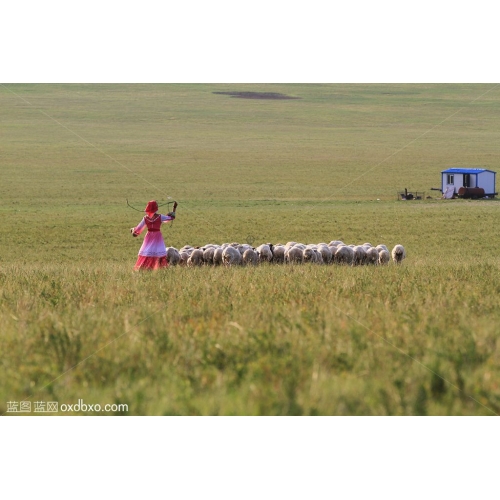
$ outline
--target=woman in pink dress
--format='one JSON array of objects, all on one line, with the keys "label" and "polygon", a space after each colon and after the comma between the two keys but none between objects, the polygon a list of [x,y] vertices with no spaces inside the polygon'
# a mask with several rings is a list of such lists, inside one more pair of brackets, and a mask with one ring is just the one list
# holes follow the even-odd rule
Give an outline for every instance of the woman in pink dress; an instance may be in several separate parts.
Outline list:
[{"label": "woman in pink dress", "polygon": [[175,220],[175,209],[177,204],[174,202],[174,211],[170,212],[166,215],[158,214],[158,205],[156,201],[152,200],[147,205],[145,209],[146,215],[142,220],[135,228],[131,228],[132,236],[137,237],[147,227],[147,233],[138,254],[138,258],[133,270],[150,270],[168,267],[166,247],[160,229],[163,223]]}]

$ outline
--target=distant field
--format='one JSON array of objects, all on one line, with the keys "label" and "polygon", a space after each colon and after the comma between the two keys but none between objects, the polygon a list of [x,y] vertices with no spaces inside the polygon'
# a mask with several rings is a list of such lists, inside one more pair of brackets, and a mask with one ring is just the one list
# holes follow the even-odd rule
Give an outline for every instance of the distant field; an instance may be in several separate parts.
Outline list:
[{"label": "distant field", "polygon": [[[498,200],[440,200],[431,187],[440,187],[440,171],[451,166],[483,167],[498,171],[500,120],[500,88],[489,85],[0,85],[0,348],[3,375],[0,380],[0,414],[12,400],[129,404],[129,414],[344,415],[489,415],[500,412],[499,257]],[[346,268],[333,266],[173,269],[151,275],[131,272],[142,239],[132,239],[128,231],[142,215],[126,207],[126,199],[141,209],[150,198],[168,202],[168,195],[180,202],[175,225],[162,231],[168,244],[178,247],[232,241],[317,243],[339,238],[347,243],[404,244],[409,255],[402,266]],[[425,191],[432,199],[408,202],[396,201],[396,192],[405,188]],[[244,92],[244,98],[219,93]],[[297,99],[270,98],[277,93]],[[266,93],[263,100],[248,92]]]}]

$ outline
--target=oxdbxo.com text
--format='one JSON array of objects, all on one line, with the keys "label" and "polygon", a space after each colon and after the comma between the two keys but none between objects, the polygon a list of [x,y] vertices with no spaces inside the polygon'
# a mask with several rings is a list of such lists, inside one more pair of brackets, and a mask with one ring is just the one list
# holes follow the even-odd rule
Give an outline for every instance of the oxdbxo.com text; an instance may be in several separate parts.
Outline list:
[{"label": "oxdbxo.com text", "polygon": [[85,403],[80,398],[76,404],[64,404],[64,403],[59,406],[59,410],[62,412],[115,412],[125,413],[128,412],[128,404],[107,404],[103,405],[97,404],[89,404]]}]

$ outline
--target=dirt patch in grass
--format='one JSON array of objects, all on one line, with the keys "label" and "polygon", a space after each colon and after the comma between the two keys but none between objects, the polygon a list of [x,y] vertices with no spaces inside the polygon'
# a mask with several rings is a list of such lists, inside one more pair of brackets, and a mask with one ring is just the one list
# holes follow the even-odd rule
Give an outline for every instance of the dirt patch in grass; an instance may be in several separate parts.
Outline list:
[{"label": "dirt patch in grass", "polygon": [[392,92],[382,92],[382,95],[400,95],[404,96],[411,95],[420,95],[420,93],[418,92],[410,92],[398,91],[394,91]]},{"label": "dirt patch in grass", "polygon": [[285,94],[268,92],[213,92],[213,94],[222,95],[228,95],[235,98],[252,99],[258,99],[279,100],[302,99],[298,97],[289,96]]}]

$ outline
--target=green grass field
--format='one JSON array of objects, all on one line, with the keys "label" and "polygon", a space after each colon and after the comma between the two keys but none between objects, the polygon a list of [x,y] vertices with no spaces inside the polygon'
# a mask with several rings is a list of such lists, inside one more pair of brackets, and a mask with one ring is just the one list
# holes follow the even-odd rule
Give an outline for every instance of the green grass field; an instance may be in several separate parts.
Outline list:
[{"label": "green grass field", "polygon": [[[479,85],[19,85],[0,85],[0,413],[5,413],[11,400],[128,404],[130,415],[490,415],[500,412],[500,282],[498,200],[440,200],[431,187],[441,187],[440,171],[451,166],[497,168],[500,155],[500,86]],[[305,266],[260,266],[256,268],[170,268],[164,272],[136,274],[132,270],[142,238],[132,239],[128,230],[139,222],[142,215],[126,207],[126,199],[141,209],[150,198],[168,202],[168,195],[179,202],[177,221],[163,232],[167,244],[176,247],[233,241],[317,243],[339,238],[347,243],[404,244],[408,255],[402,266],[372,267]],[[285,100],[242,99],[213,93],[229,91],[278,92],[301,99]],[[433,199],[408,202],[396,201],[397,190],[422,190]]]}]

